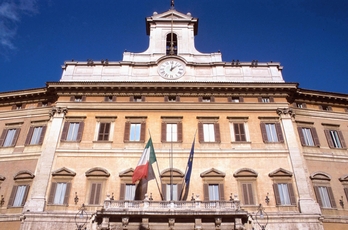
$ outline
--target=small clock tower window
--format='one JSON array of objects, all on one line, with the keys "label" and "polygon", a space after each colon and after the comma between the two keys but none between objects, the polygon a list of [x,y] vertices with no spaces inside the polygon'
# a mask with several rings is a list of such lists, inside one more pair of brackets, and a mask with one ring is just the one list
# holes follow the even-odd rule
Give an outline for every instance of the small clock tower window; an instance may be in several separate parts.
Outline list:
[{"label": "small clock tower window", "polygon": [[[177,55],[177,35],[174,33],[170,33],[167,35],[166,42],[166,54],[169,55]],[[173,53],[171,53],[171,48],[173,49]]]}]

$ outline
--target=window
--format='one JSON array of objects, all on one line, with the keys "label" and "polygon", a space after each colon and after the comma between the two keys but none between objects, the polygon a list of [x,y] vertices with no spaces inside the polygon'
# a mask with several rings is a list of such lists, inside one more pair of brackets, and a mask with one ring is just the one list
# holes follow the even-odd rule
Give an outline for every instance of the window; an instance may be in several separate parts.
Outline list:
[{"label": "window", "polygon": [[276,204],[279,205],[296,205],[296,201],[293,188],[291,183],[275,183],[274,185],[273,183],[274,194],[275,192]]},{"label": "window", "polygon": [[[177,55],[178,50],[176,49],[178,49],[177,45],[178,47],[177,40],[177,35],[174,33],[169,33],[168,35],[167,33],[166,42],[166,54],[169,55]],[[173,50],[170,49],[173,47]],[[173,41],[173,45],[172,43]]]},{"label": "window", "polygon": [[106,123],[102,122],[99,124],[98,139],[96,140],[101,141],[107,141],[109,140],[110,130],[111,123]]},{"label": "window", "polygon": [[228,98],[229,102],[236,103],[244,102],[243,97],[230,97]]},{"label": "window", "polygon": [[326,138],[327,138],[328,144],[330,148],[346,148],[346,145],[343,136],[342,132],[338,130],[331,130],[328,129],[324,130]]},{"label": "window", "polygon": [[90,205],[98,205],[100,204],[100,200],[102,184],[100,183],[91,183],[90,191],[89,202]]},{"label": "window", "polygon": [[332,107],[327,105],[319,105],[319,109],[322,110],[328,111],[332,111]]},{"label": "window", "polygon": [[307,108],[306,105],[306,103],[295,103],[295,106],[298,108]]},{"label": "window", "polygon": [[[161,187],[164,200],[168,201],[172,200],[176,201],[180,200],[180,195],[182,195],[182,200],[186,200],[188,195],[188,191],[183,192],[183,180],[184,175],[180,170],[173,168],[172,170],[168,169],[164,170],[162,174],[161,175],[161,181],[162,183]],[[173,195],[171,198],[171,190],[173,191],[172,194]],[[181,194],[182,191],[183,193]]]},{"label": "window", "polygon": [[8,129],[4,129],[0,138],[0,146],[5,147],[10,147],[15,146],[16,143],[20,132],[20,128],[10,128]]},{"label": "window", "polygon": [[344,190],[347,201],[348,201],[348,187],[345,187]]},{"label": "window", "polygon": [[66,122],[63,128],[61,140],[64,141],[81,141],[82,136],[84,127],[84,122]]},{"label": "window", "polygon": [[104,96],[104,101],[107,102],[111,102],[116,101],[116,96],[106,96],[105,98]]},{"label": "window", "polygon": [[44,142],[43,141],[45,134],[46,130],[46,126],[35,126],[37,127],[31,126],[33,127],[30,127],[27,138],[26,139],[25,145],[40,145]]},{"label": "window", "polygon": [[320,185],[321,186],[314,186],[314,189],[318,203],[319,203],[320,207],[325,208],[336,208],[336,204],[333,195],[332,188],[328,186],[324,186]]},{"label": "window", "polygon": [[137,95],[135,96],[131,96],[130,99],[131,102],[141,102],[145,101],[145,96],[141,96]]},{"label": "window", "polygon": [[234,137],[234,141],[243,142],[247,141],[246,140],[246,131],[245,133],[244,123],[233,123],[233,129]]},{"label": "window", "polygon": [[146,123],[143,121],[130,121],[126,122],[125,126],[124,141],[127,142],[144,142],[145,140],[145,129]]},{"label": "window", "polygon": [[45,102],[39,102],[37,106],[38,107],[46,107],[51,105],[51,103],[47,101],[43,101]]},{"label": "window", "polygon": [[134,200],[135,196],[136,186],[135,184],[126,184],[125,189],[125,200]]},{"label": "window", "polygon": [[182,187],[177,185],[179,184],[166,184],[165,187],[166,185],[165,192],[166,192],[165,195],[165,199],[166,201],[170,201],[171,199],[171,188],[173,192],[172,195],[173,193],[172,200],[174,201],[178,201],[179,199],[179,195],[181,191],[181,189],[179,192],[179,187]]},{"label": "window", "polygon": [[50,194],[48,200],[48,204],[63,205],[67,205],[68,203],[69,196],[71,187],[71,183],[63,182],[53,182],[51,186]]},{"label": "window", "polygon": [[284,142],[284,138],[283,137],[281,128],[280,123],[269,123],[261,122],[260,127],[261,125],[261,129],[263,140],[266,143],[271,143]]},{"label": "window", "polygon": [[9,207],[23,207],[27,198],[28,193],[29,189],[29,185],[15,185],[17,186],[13,186],[13,187],[9,201]]},{"label": "window", "polygon": [[181,122],[177,122],[173,123],[162,122],[162,142],[182,142],[182,124]]},{"label": "window", "polygon": [[223,184],[213,183],[215,184],[211,183],[213,184],[204,184],[204,200],[207,201],[215,201],[224,200],[224,193]]},{"label": "window", "polygon": [[199,102],[214,102],[215,100],[216,99],[212,96],[203,96],[205,97],[200,97],[199,100]]},{"label": "window", "polygon": [[180,101],[180,97],[178,96],[165,96],[164,98],[165,102],[179,102]]},{"label": "window", "polygon": [[302,146],[320,146],[319,139],[315,128],[313,127],[298,127],[298,131]]},{"label": "window", "polygon": [[213,142],[220,143],[220,133],[219,124],[217,123],[205,123],[199,122],[198,127],[199,137],[199,141],[200,143],[207,142]]},{"label": "window", "polygon": [[12,106],[12,110],[19,110],[24,109],[26,105],[24,104],[17,104]]},{"label": "window", "polygon": [[274,101],[273,97],[259,97],[258,100],[258,102],[263,103],[269,103],[274,102]]},{"label": "window", "polygon": [[243,196],[243,204],[246,205],[255,205],[255,203],[253,191],[253,187],[252,183],[241,183],[242,190]]}]

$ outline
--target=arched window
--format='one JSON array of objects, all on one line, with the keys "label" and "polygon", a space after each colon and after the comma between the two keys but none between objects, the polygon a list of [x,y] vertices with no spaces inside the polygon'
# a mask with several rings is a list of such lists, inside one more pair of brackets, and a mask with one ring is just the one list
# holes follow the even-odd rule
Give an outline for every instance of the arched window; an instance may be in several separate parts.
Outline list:
[{"label": "arched window", "polygon": [[[169,55],[177,55],[177,35],[174,33],[169,33],[168,35],[167,33],[166,44],[166,54]],[[173,53],[171,53],[171,47],[173,47]]]}]

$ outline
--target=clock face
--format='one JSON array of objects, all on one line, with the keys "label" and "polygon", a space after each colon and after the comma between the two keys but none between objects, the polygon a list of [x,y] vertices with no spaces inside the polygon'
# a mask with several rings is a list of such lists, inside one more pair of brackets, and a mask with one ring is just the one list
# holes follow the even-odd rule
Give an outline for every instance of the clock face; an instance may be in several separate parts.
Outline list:
[{"label": "clock face", "polygon": [[166,79],[177,79],[181,77],[185,74],[185,66],[183,62],[176,60],[166,60],[160,64],[158,68],[158,72],[160,75],[162,77]]}]

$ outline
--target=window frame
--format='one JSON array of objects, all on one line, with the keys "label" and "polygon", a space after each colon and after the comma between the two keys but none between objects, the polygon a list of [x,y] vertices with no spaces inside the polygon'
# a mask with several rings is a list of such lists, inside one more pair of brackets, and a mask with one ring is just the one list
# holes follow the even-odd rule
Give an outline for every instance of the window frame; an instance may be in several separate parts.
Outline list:
[{"label": "window frame", "polygon": [[[201,120],[203,121],[199,121],[198,126],[198,130],[199,142],[202,143],[221,143],[220,128],[219,123],[216,121],[208,121]],[[205,125],[213,125],[214,139],[214,141],[210,141],[205,139],[206,135],[207,135],[204,128]],[[211,136],[211,133],[208,135]]]},{"label": "window frame", "polygon": [[[260,125],[261,129],[262,136],[264,143],[284,143],[284,138],[280,122],[272,121],[261,121]],[[270,133],[267,132],[268,128],[267,130],[266,125],[274,125],[275,129],[275,133],[277,138],[277,141],[272,141],[268,138],[270,134]]]},{"label": "window frame", "polygon": [[[30,184],[20,183],[15,185],[12,188],[11,194],[8,203],[8,208],[20,208],[24,207],[25,204],[27,199],[30,187]],[[20,187],[24,187],[24,190],[20,201],[17,201],[21,204],[15,206],[15,203],[17,198],[18,192],[18,188]]]},{"label": "window frame", "polygon": [[[249,135],[248,126],[247,122],[243,122],[233,121],[230,123],[230,127],[232,136],[232,142],[249,142]],[[236,126],[238,126],[238,129],[236,129]]]},{"label": "window frame", "polygon": [[[84,121],[79,120],[75,121],[76,120],[69,120],[71,121],[66,121],[64,124],[61,137],[61,141],[64,142],[81,142],[83,134],[84,128]],[[76,139],[74,137],[74,140],[67,140],[70,129],[70,124],[72,124],[73,123],[78,123],[79,125],[77,132]]]},{"label": "window frame", "polygon": [[272,97],[258,97],[258,102],[261,103],[273,103],[274,102],[274,98]]},{"label": "window frame", "polygon": [[[125,143],[144,143],[145,141],[146,122],[145,119],[147,118],[143,117],[145,118],[134,119],[130,119],[125,123],[124,140]],[[131,125],[133,124],[140,124],[140,135],[139,140],[131,140]]]},{"label": "window frame", "polygon": [[[49,205],[62,205],[67,206],[69,201],[69,198],[71,190],[71,182],[67,181],[58,180],[51,183],[51,186],[49,195],[47,203]],[[55,203],[57,194],[57,188],[58,184],[65,184],[65,189],[64,194],[60,194],[65,198],[63,198],[62,203]]]},{"label": "window frame", "polygon": [[[320,147],[320,143],[318,135],[315,127],[304,126],[301,126],[297,127],[297,128],[299,136],[302,146],[311,147]],[[311,140],[309,140],[309,135],[305,135],[304,130],[310,130],[305,132],[310,133]],[[312,142],[313,144],[314,145],[310,145],[309,142]]]},{"label": "window frame", "polygon": [[[182,136],[183,138],[183,134],[182,132],[183,128],[182,127],[183,125],[181,121],[172,121],[163,119],[161,126],[161,142],[164,143],[172,143],[170,142],[176,143],[180,143],[183,141]],[[169,135],[168,130],[168,125],[176,125],[176,128],[177,130],[175,134],[176,134],[174,140],[168,140],[169,137],[167,136]]]},{"label": "window frame", "polygon": [[[34,125],[36,126],[31,126],[29,129],[25,143],[26,146],[33,145],[42,145],[44,140],[47,127],[47,125]],[[34,137],[35,131],[36,129],[41,127],[42,128],[39,135],[37,136],[36,141],[35,143],[32,143],[33,139],[36,135]]]},{"label": "window frame", "polygon": [[[21,130],[22,129],[16,126],[16,127],[7,126],[3,131],[0,137],[0,147],[13,147],[16,146],[17,141]],[[12,136],[9,144],[6,143],[6,141],[8,137],[8,134],[10,130],[15,130],[13,135]],[[4,145],[6,144],[6,146]]]},{"label": "window frame", "polygon": [[[344,137],[341,130],[329,128],[325,128],[324,131],[329,147],[333,149],[346,149],[347,147],[345,142]],[[334,133],[335,135],[333,136],[332,134]]]}]

